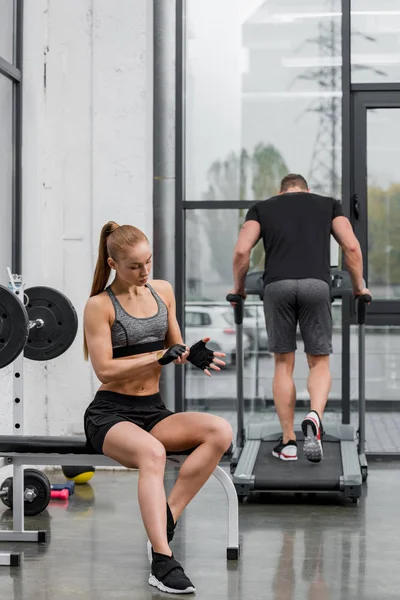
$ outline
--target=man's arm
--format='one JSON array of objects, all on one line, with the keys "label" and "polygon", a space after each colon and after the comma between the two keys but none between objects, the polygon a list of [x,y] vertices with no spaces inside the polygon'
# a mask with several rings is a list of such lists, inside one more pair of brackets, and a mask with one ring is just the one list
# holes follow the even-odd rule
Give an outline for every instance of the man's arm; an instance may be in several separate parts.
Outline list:
[{"label": "man's arm", "polygon": [[350,222],[345,216],[338,216],[332,220],[332,234],[342,249],[353,287],[353,291],[355,295],[364,293],[363,276],[363,267],[361,247],[354,233]]},{"label": "man's arm", "polygon": [[261,230],[260,224],[257,221],[249,220],[245,222],[240,231],[239,236],[234,249],[233,265],[234,287],[234,293],[244,295],[245,291],[245,279],[249,268],[251,251],[260,238]]}]

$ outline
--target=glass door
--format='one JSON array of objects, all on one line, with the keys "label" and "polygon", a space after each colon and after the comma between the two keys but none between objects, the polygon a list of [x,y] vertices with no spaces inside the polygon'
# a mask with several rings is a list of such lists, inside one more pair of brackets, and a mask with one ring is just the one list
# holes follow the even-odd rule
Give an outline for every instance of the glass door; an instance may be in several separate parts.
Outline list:
[{"label": "glass door", "polygon": [[353,144],[354,186],[352,202],[352,212],[354,227],[358,238],[362,244],[365,278],[374,298],[370,308],[371,323],[393,325],[400,323],[400,140],[400,92],[354,92],[353,102],[354,128]]},{"label": "glass door", "polygon": [[[351,214],[356,234],[362,245],[365,278],[373,296],[373,301],[368,309],[366,344],[366,393],[367,405],[366,428],[366,449],[369,456],[384,457],[400,455],[400,333],[400,104],[400,91],[358,91],[353,91],[353,190]],[[357,329],[355,325],[351,327],[351,399],[358,398],[357,383]],[[352,413],[352,421],[357,421],[357,414]]]}]

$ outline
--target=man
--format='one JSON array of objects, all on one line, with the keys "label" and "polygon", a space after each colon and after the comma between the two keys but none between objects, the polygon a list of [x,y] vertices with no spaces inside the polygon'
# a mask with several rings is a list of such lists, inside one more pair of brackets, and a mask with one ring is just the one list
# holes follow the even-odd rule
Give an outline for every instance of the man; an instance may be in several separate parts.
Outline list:
[{"label": "man", "polygon": [[269,350],[274,353],[275,369],[273,384],[274,401],[284,435],[273,451],[274,456],[283,460],[297,460],[297,446],[294,428],[294,417],[296,393],[293,377],[295,359],[297,322],[299,323],[309,367],[308,390],[310,396],[311,410],[301,425],[305,436],[304,451],[306,458],[313,462],[320,462],[323,457],[322,437],[323,433],[322,418],[331,385],[331,376],[329,366],[329,356],[332,352],[332,325],[330,279],[330,235],[332,234],[341,247],[352,283],[354,296],[370,293],[364,286],[362,255],[359,243],[339,201],[311,193],[303,176],[296,174],[289,174],[282,180],[279,194],[268,200],[259,202],[249,209],[235,247],[233,263],[234,277],[234,292],[245,297],[245,278],[248,270],[251,251],[261,237],[265,247],[264,297],[264,309],[269,342]]}]

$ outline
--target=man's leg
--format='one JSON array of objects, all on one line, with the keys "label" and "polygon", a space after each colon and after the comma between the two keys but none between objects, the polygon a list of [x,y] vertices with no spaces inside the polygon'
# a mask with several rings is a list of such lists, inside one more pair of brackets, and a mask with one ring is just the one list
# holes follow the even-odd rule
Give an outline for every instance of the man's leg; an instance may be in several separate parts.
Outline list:
[{"label": "man's leg", "polygon": [[297,445],[295,441],[294,424],[294,416],[296,393],[293,376],[295,358],[297,317],[296,312],[296,300],[297,280],[284,280],[271,283],[265,287],[264,298],[264,307],[268,338],[268,349],[274,354],[275,364],[275,370],[273,382],[273,396],[276,409],[283,433],[283,438],[273,450],[273,456],[285,460],[297,460]]},{"label": "man's leg", "polygon": [[311,410],[302,424],[302,429],[305,436],[304,451],[306,458],[312,462],[320,462],[323,457],[322,436],[323,436],[322,417],[327,402],[332,380],[329,367],[329,355],[332,351],[332,323],[330,287],[325,281],[311,279],[305,279],[300,285],[298,298],[299,308],[299,321],[310,370],[308,381],[308,389],[310,396]]},{"label": "man's leg", "polygon": [[310,401],[311,411],[315,411],[321,420],[322,418],[328,398],[332,381],[329,365],[329,355],[316,356],[314,355],[307,355],[308,364],[310,369],[307,386],[310,397]]},{"label": "man's leg", "polygon": [[275,370],[273,382],[273,396],[276,409],[283,433],[283,442],[285,445],[288,441],[296,439],[294,428],[294,417],[296,398],[296,390],[293,378],[293,374],[295,361],[295,352],[280,354],[274,353],[275,363]]}]

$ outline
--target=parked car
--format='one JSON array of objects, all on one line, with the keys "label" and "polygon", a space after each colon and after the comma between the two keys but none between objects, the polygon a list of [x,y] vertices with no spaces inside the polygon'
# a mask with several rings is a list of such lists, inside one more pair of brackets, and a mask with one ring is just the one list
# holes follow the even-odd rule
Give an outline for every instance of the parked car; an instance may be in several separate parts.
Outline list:
[{"label": "parked car", "polygon": [[268,338],[266,329],[264,312],[262,306],[251,306],[251,304],[245,307],[243,323],[244,330],[249,334],[253,342],[253,347],[256,347],[256,343],[258,342],[258,350],[266,351],[268,344]]},{"label": "parked car", "polygon": [[[209,336],[211,339],[207,346],[212,349],[226,354],[225,361],[227,365],[233,365],[236,361],[236,331],[233,319],[230,314],[229,308],[220,306],[210,305],[187,305],[185,311],[186,330],[184,338],[186,344],[190,346],[204,337]],[[251,348],[251,341],[248,334],[244,332],[243,343],[245,360],[250,356]]]},{"label": "parked car", "polygon": [[[243,326],[243,330],[250,337],[252,351],[260,350],[270,355],[267,351],[268,339],[265,323],[265,318],[262,306],[250,304],[244,307]],[[233,310],[228,318],[229,322],[234,326],[234,319]]]}]

